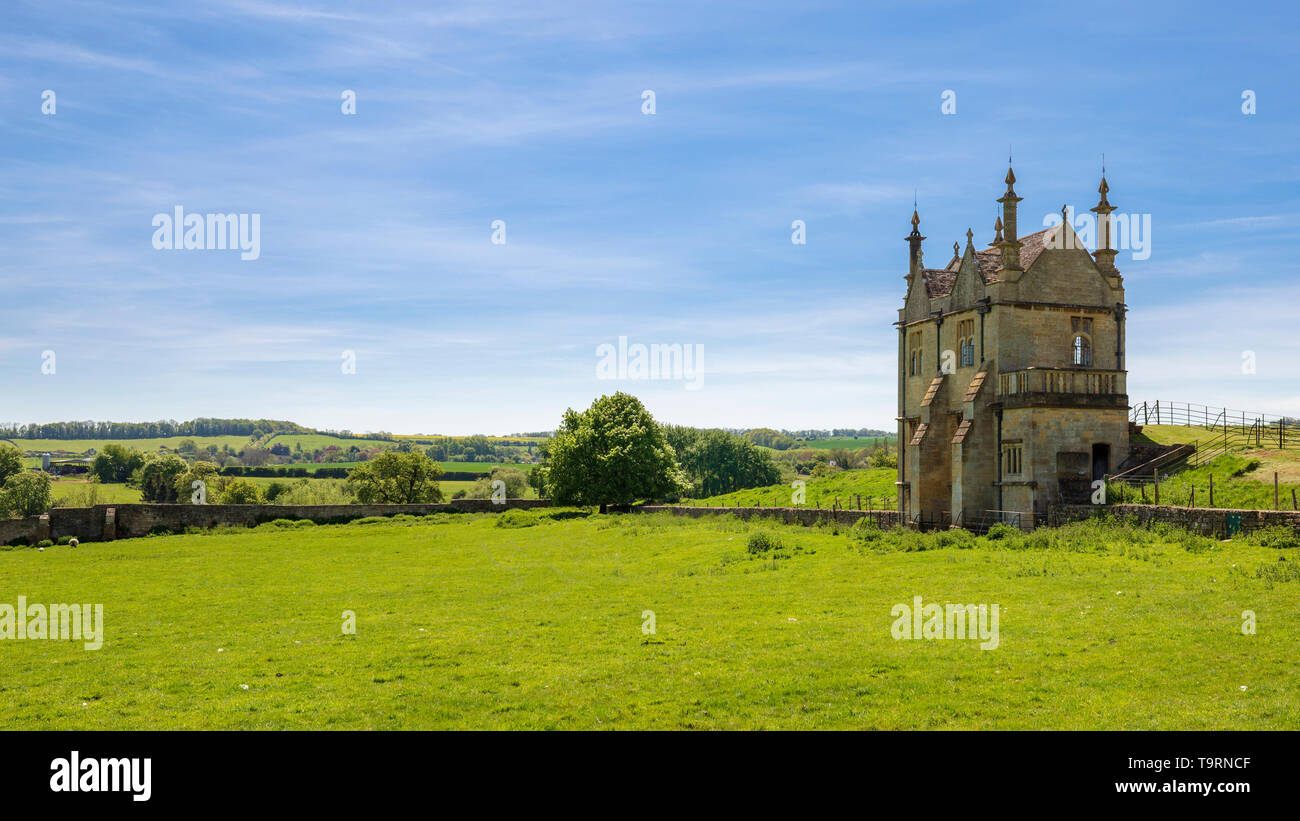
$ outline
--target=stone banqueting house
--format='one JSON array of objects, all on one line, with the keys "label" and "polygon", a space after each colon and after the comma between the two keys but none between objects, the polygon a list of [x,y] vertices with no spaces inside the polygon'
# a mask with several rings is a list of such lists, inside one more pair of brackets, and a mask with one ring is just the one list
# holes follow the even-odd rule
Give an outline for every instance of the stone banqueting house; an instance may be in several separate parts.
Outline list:
[{"label": "stone banqueting house", "polygon": [[1015,176],[1009,168],[991,246],[977,251],[969,229],[964,249],[954,242],[952,259],[941,269],[924,268],[918,213],[912,214],[906,298],[899,312],[898,428],[900,448],[897,505],[904,520],[956,524],[1012,518],[1008,512],[1045,514],[1049,504],[1088,502],[1092,480],[1114,473],[1130,452],[1125,360],[1125,303],[1122,277],[1116,268],[1108,183],[1102,175],[1097,215],[1097,252],[1089,254],[1068,222],[1024,236],[1018,234]]}]

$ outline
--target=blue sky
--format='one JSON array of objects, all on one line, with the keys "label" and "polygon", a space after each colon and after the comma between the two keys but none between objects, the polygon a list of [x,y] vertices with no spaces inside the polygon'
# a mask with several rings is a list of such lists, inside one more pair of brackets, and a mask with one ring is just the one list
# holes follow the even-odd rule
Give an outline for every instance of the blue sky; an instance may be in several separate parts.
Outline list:
[{"label": "blue sky", "polygon": [[[466,3],[406,4],[249,1],[150,5],[7,1],[0,30],[0,422],[259,416],[354,431],[506,433],[554,428],[564,410],[620,388],[640,396],[659,420],[700,426],[893,427],[897,310],[902,300],[913,192],[918,196],[928,264],[939,268],[970,226],[978,248],[990,243],[1009,145],[1013,146],[1023,235],[1067,202],[1083,212],[1094,204],[1103,151],[1114,205],[1123,212],[1152,215],[1151,257],[1118,256],[1128,292],[1130,399],[1190,401],[1272,412],[1300,412],[1300,98],[1299,15],[1289,4],[1129,3]],[[152,219],[180,205],[189,213],[261,214],[261,257],[244,262],[237,251],[154,249]],[[597,380],[598,345],[637,342],[704,346],[703,382]],[[807,244],[791,244],[792,221],[806,222]],[[341,113],[343,90],[356,91],[356,115]],[[342,374],[342,351],[356,352],[356,374]],[[506,244],[492,244],[493,221],[505,221]],[[940,112],[944,91],[955,92],[956,114]],[[42,114],[43,91],[55,91],[55,114]],[[1245,89],[1255,92],[1256,114],[1241,111]],[[55,373],[42,373],[43,351],[55,351]],[[655,92],[655,114],[642,113],[644,90]],[[1256,373],[1241,372],[1246,350],[1255,351]]]}]

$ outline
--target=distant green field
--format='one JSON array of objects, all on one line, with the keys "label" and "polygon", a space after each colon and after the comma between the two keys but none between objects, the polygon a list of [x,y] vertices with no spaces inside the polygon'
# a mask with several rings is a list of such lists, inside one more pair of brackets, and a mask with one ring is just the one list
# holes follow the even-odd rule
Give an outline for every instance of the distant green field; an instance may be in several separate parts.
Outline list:
[{"label": "distant green field", "polygon": [[113,483],[104,484],[63,479],[52,481],[52,497],[57,502],[73,497],[79,501],[85,501],[87,493],[94,492],[96,504],[128,504],[141,502],[141,494],[139,489],[129,487],[125,484]]},{"label": "distant green field", "polygon": [[826,439],[808,440],[797,441],[796,445],[790,449],[801,449],[806,448],[818,450],[841,448],[852,450],[874,447],[877,443],[887,445],[895,441],[896,436],[891,435],[886,437],[835,437]]},{"label": "distant green field", "polygon": [[474,481],[440,481],[439,485],[443,494],[444,500],[450,500],[456,492],[463,490],[468,491],[476,484]]},{"label": "distant green field", "polygon": [[[550,437],[500,436],[485,436],[484,438],[490,442],[496,443],[501,442],[529,442],[540,443],[546,441]],[[394,435],[393,438],[399,440],[412,440],[433,441],[441,439],[465,439],[470,437],[462,436],[454,436],[432,435],[417,434],[413,435]]]},{"label": "distant green field", "polygon": [[292,450],[298,445],[308,452],[333,446],[346,450],[354,446],[362,449],[381,448],[385,449],[394,447],[394,443],[380,440],[344,438],[323,434],[278,434],[271,439],[268,445],[283,444]]},{"label": "distant green field", "polygon": [[270,465],[268,466],[276,469],[299,468],[304,468],[310,473],[322,468],[343,468],[350,469],[365,463],[358,461],[346,461],[344,462],[314,463],[309,462],[293,463],[278,465]]},{"label": "distant green field", "polygon": [[[94,486],[98,504],[119,504],[138,503],[142,501],[140,491],[122,484],[96,484]],[[70,480],[57,480],[52,483],[52,494],[56,502],[75,496],[80,499],[87,489],[90,483]],[[446,500],[450,500],[455,492],[462,490],[468,490],[476,483],[472,481],[440,481],[440,487]],[[263,489],[272,483],[291,484],[304,480],[300,478],[252,477],[241,477]],[[344,484],[346,480],[338,479],[318,479],[310,478],[305,480],[312,483]],[[536,493],[530,487],[523,498],[536,498]]]},{"label": "distant green field", "polygon": [[[837,499],[842,508],[856,505],[855,495],[862,495],[864,508],[868,506],[868,499],[876,510],[885,507],[891,509],[896,505],[895,482],[897,478],[897,470],[890,468],[872,468],[859,470],[840,471],[821,478],[803,478],[805,495],[804,507],[831,507]],[[683,504],[702,506],[738,506],[791,507],[794,490],[788,482],[765,487],[749,489],[698,500],[683,500]]]},{"label": "distant green field", "polygon": [[263,488],[276,481],[282,485],[290,485],[297,482],[306,481],[313,485],[322,483],[325,484],[344,484],[346,479],[322,478],[286,477],[229,477],[243,479]]},{"label": "distant green field", "polygon": [[[515,511],[510,514],[456,514],[326,526],[272,526],[36,549],[0,550],[0,589],[21,592],[31,602],[102,603],[103,646],[93,651],[72,640],[5,641],[0,729],[46,730],[219,729],[901,729],[1280,730],[1300,728],[1300,669],[1295,664],[1300,582],[1293,550],[1264,547],[1242,540],[1220,543],[1176,531],[1085,523],[996,540],[963,532],[888,532],[866,540],[841,527],[799,528],[720,517]],[[1000,607],[996,647],[979,639],[899,640],[895,608],[924,601]],[[781,546],[751,553],[748,540],[761,532]],[[1242,610],[1258,613],[1257,632],[1243,636]],[[355,615],[355,632],[343,631],[345,610]]]},{"label": "distant green field", "polygon": [[182,441],[192,440],[202,449],[214,444],[219,448],[227,445],[236,450],[241,449],[249,443],[249,437],[228,435],[224,436],[180,436],[140,439],[68,439],[64,440],[48,439],[0,439],[0,442],[8,442],[24,451],[48,452],[53,451],[66,451],[74,453],[82,453],[92,448],[99,452],[107,444],[115,444],[148,453],[156,452],[161,446],[173,451]]},{"label": "distant green field", "polygon": [[535,466],[531,464],[513,463],[461,462],[456,461],[444,461],[439,463],[445,471],[488,473],[497,468],[512,468],[521,470],[526,473]]},{"label": "distant green field", "polygon": [[[517,468],[526,472],[532,469],[533,464],[463,462],[455,461],[443,461],[438,463],[445,471],[469,472],[486,474],[499,467]],[[349,470],[365,463],[357,461],[348,461],[344,462],[316,463],[307,462],[268,466],[274,468],[304,468],[310,473],[323,468],[345,468]]]}]

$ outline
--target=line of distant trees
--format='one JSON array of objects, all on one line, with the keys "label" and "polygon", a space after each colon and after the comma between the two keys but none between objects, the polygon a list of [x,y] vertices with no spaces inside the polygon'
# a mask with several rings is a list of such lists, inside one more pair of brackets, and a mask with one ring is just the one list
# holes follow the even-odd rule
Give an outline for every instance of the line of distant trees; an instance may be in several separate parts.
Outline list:
[{"label": "line of distant trees", "polygon": [[182,422],[167,420],[148,422],[75,421],[20,425],[0,425],[0,437],[14,439],[135,439],[180,436],[218,436],[222,435],[259,436],[282,433],[311,434],[314,430],[285,420],[201,418]]}]

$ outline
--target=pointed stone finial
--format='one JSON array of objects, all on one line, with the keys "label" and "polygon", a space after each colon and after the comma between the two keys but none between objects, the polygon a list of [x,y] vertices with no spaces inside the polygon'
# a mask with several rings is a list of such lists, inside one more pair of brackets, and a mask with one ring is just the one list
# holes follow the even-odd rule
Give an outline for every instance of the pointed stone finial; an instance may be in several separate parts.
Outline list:
[{"label": "pointed stone finial", "polygon": [[1105,176],[1104,154],[1103,153],[1102,168],[1102,176],[1098,189],[1100,195],[1098,204],[1090,210],[1097,215],[1097,247],[1093,255],[1099,269],[1105,274],[1118,276],[1114,261],[1117,252],[1113,248],[1113,230],[1111,214],[1116,209],[1108,201],[1109,186]]},{"label": "pointed stone finial", "polygon": [[1104,208],[1110,208],[1110,204],[1108,201],[1109,186],[1103,174],[1098,190],[1100,197],[1098,205],[1093,211],[1099,211]]},{"label": "pointed stone finial", "polygon": [[911,233],[905,238],[909,245],[909,283],[912,282],[910,278],[922,270],[923,262],[922,263],[921,245],[925,237],[919,233],[919,214],[914,204],[914,209],[911,221]]},{"label": "pointed stone finial", "polygon": [[960,256],[959,243],[955,241],[953,247],[954,256]]},{"label": "pointed stone finial", "polygon": [[967,245],[973,245],[973,232],[969,227],[966,233]]},{"label": "pointed stone finial", "polygon": [[1000,244],[1003,240],[1002,232],[1003,228],[1003,224],[1000,216],[995,219],[995,235],[994,244]]}]

